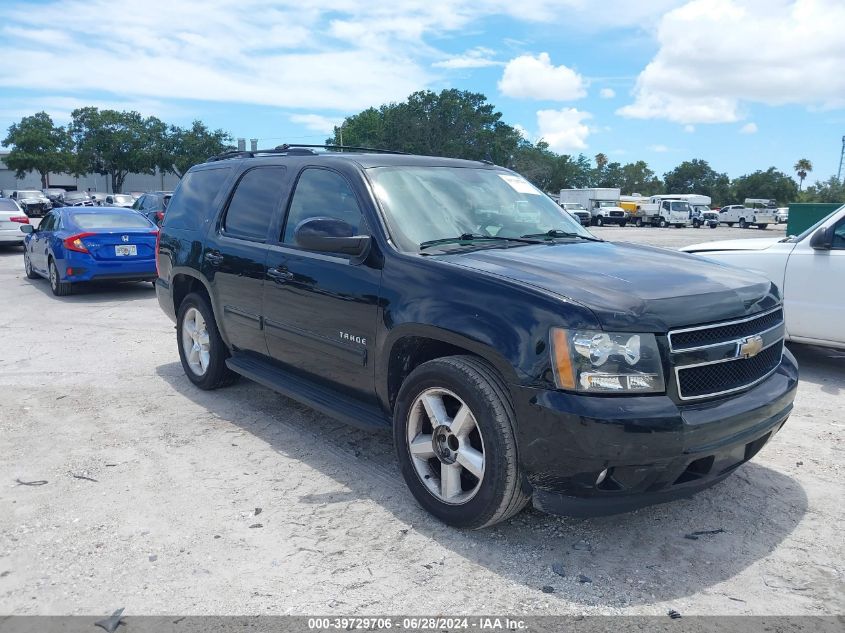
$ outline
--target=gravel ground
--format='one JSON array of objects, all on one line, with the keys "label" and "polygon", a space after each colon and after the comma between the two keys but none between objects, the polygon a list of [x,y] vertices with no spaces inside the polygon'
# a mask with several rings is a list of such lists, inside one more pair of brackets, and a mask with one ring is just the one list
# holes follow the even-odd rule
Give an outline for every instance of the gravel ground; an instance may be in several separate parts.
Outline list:
[{"label": "gravel ground", "polygon": [[[149,283],[87,288],[70,298],[53,298],[46,281],[25,279],[20,248],[0,250],[0,614],[91,614],[125,607],[127,614],[529,614],[666,614],[670,608],[686,614],[843,614],[842,453],[845,353],[795,346],[803,374],[794,415],[774,441],[727,480],[694,498],[619,516],[588,520],[549,517],[530,510],[493,529],[469,533],[444,527],[418,508],[399,477],[389,436],[353,430],[248,381],[210,394],[189,384],[179,364],[173,325],[159,310]],[[635,229],[599,228],[598,234],[671,246],[729,236],[774,236],[783,230]],[[702,530],[724,530],[692,541],[683,535]]]}]

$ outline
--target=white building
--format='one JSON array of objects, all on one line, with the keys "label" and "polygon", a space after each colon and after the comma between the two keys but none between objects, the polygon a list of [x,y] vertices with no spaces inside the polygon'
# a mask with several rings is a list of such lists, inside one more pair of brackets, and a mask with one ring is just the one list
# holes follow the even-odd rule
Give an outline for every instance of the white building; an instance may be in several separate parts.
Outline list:
[{"label": "white building", "polygon": [[[88,174],[78,178],[70,174],[56,173],[49,176],[50,186],[72,190],[95,191],[107,193],[112,193],[109,176],[96,174]],[[128,174],[124,182],[123,192],[140,191],[166,191],[173,190],[180,180],[174,175],[157,172],[153,175],[137,174]],[[42,188],[40,175],[34,171],[29,173],[22,179],[17,179],[14,170],[9,169],[3,160],[8,153],[3,151],[0,155],[0,190],[7,191],[22,189],[34,189],[38,190]]]}]

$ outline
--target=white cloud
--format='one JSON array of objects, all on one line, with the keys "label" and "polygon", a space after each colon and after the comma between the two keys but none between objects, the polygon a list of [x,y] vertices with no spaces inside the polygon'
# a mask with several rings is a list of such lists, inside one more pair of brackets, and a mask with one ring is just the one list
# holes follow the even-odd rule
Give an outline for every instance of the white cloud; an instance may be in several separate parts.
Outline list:
[{"label": "white cloud", "polygon": [[576,72],[566,66],[553,66],[549,55],[544,52],[535,57],[530,55],[523,55],[508,61],[498,85],[500,92],[508,97],[541,100],[567,101],[581,98],[586,95],[583,78]]},{"label": "white cloud", "polygon": [[488,48],[482,47],[477,47],[467,51],[463,54],[445,59],[432,64],[433,67],[452,69],[461,69],[476,68],[505,65],[503,62],[490,59],[496,52]]},{"label": "white cloud", "polygon": [[688,124],[683,127],[685,133],[694,133],[695,131],[695,126],[691,125],[692,124]]},{"label": "white cloud", "polygon": [[749,122],[742,126],[739,131],[742,134],[755,134],[758,130],[757,124],[753,122]]},{"label": "white cloud", "polygon": [[663,144],[657,144],[649,146],[650,150],[657,153],[665,153],[670,151],[669,147]]},{"label": "white cloud", "polygon": [[333,118],[313,113],[311,114],[294,114],[289,117],[291,122],[299,124],[312,131],[327,134],[333,133],[335,127],[341,124],[344,118],[340,117]]},{"label": "white cloud", "polygon": [[610,99],[615,98],[616,94],[614,90],[610,88],[602,88],[599,93],[600,97],[603,99]]},{"label": "white cloud", "polygon": [[558,110],[541,110],[537,112],[538,137],[548,143],[551,149],[558,152],[580,151],[587,148],[586,140],[590,133],[590,128],[584,121],[591,119],[591,114],[574,108],[565,108]]},{"label": "white cloud", "polygon": [[733,122],[742,119],[744,101],[771,105],[798,104],[828,108],[845,106],[845,37],[845,4],[839,0],[693,0],[663,16],[656,31],[660,50],[637,78],[634,102],[619,109],[617,114],[633,118],[661,118],[686,124]]}]

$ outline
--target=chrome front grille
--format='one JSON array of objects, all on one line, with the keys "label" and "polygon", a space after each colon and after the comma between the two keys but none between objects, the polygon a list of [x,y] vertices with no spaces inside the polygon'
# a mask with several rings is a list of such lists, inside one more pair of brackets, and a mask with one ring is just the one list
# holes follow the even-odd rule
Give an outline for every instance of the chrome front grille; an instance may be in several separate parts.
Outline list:
[{"label": "chrome front grille", "polygon": [[673,361],[678,394],[681,401],[712,397],[728,394],[746,389],[760,382],[773,373],[780,364],[783,352],[784,326],[782,307],[767,312],[736,320],[670,331],[668,338]]}]

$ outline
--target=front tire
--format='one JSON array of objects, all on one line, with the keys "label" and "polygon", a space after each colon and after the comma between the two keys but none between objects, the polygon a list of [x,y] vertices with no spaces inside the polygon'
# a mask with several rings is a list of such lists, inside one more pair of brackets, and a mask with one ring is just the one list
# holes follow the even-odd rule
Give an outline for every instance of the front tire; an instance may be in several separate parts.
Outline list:
[{"label": "front tire", "polygon": [[743,218],[739,220],[739,227],[740,229],[744,229],[748,228],[748,224],[746,222],[744,218]]},{"label": "front tire", "polygon": [[520,511],[530,498],[525,493],[518,459],[514,430],[515,416],[505,384],[493,367],[478,358],[467,356],[454,356],[429,361],[416,368],[402,384],[394,410],[394,441],[402,473],[411,492],[422,507],[446,524],[461,528],[479,529],[506,520]]},{"label": "front tire", "polygon": [[660,228],[664,228],[667,227],[668,223],[665,218],[661,218],[659,222],[659,226]]},{"label": "front tire", "polygon": [[186,295],[179,307],[177,317],[177,344],[183,369],[190,381],[203,390],[212,390],[236,382],[238,375],[227,367],[225,362],[229,354],[216,325],[213,312],[204,297],[196,293]]},{"label": "front tire", "polygon": [[637,218],[635,222],[635,226],[639,228],[643,226],[643,222],[642,218]]},{"label": "front tire", "polygon": [[[24,264],[26,276],[29,279],[38,279],[39,275],[34,271],[28,252],[25,250],[24,253]],[[26,245],[23,246],[26,249]]]},{"label": "front tire", "polygon": [[62,282],[59,275],[59,272],[54,260],[50,258],[48,263],[49,279],[52,293],[56,296],[60,296],[61,297],[70,295],[73,290],[72,284],[66,282]]},{"label": "front tire", "polygon": [[599,227],[603,226],[604,222],[603,218],[601,216],[597,216],[595,220],[596,226],[600,226]]}]

